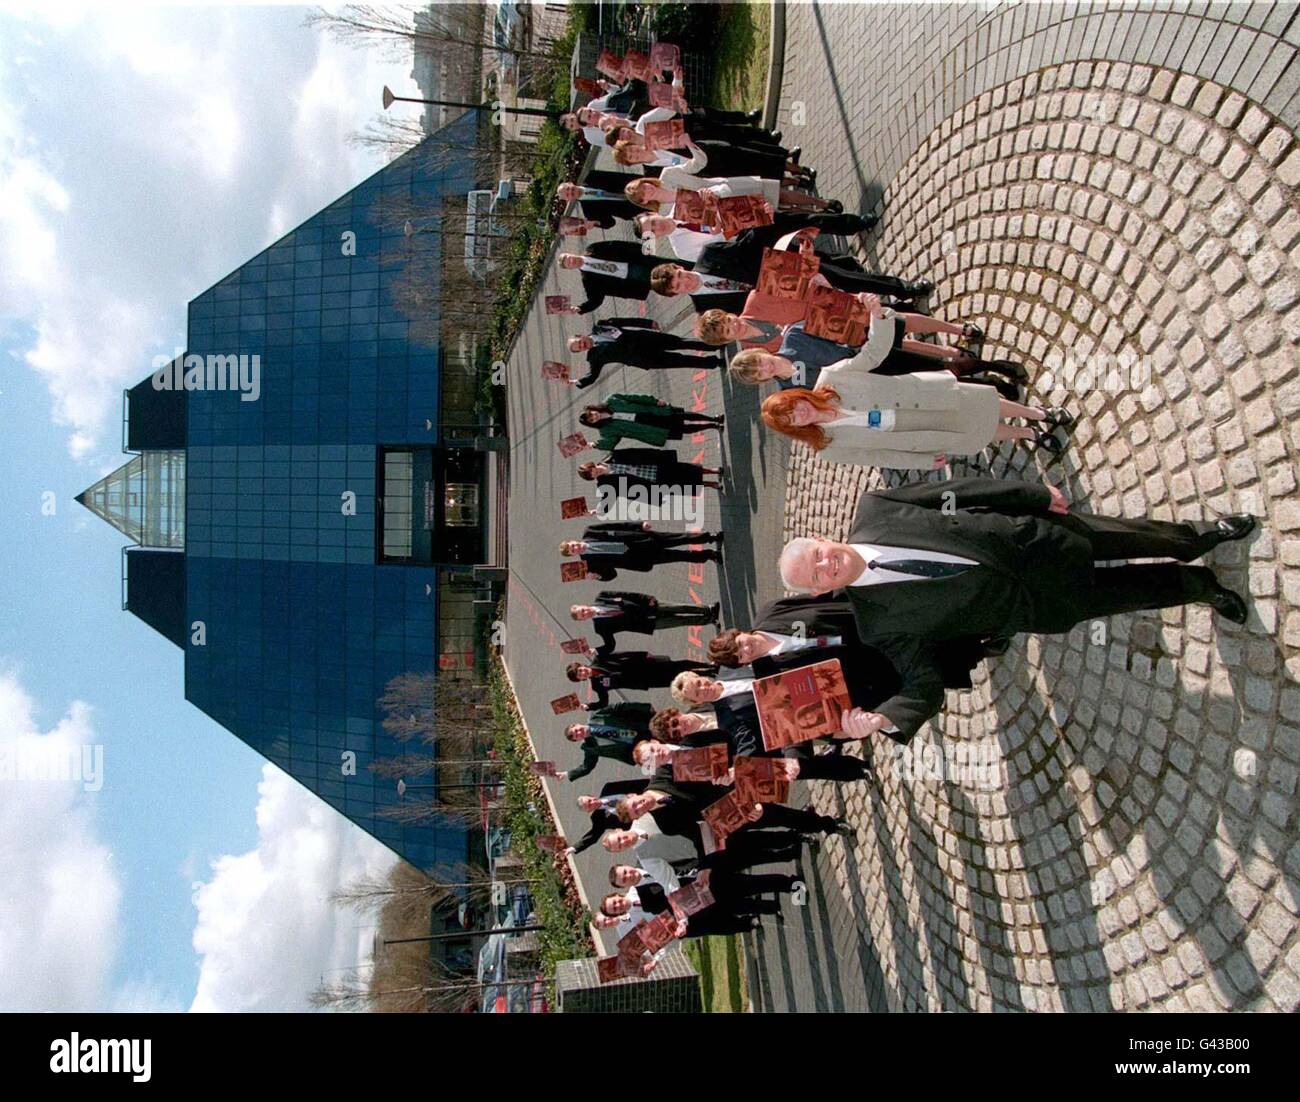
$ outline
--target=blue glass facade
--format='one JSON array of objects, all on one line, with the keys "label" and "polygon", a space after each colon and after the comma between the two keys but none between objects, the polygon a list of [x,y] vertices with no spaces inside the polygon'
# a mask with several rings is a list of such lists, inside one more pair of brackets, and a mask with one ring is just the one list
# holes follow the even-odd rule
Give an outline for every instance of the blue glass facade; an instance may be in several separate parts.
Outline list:
[{"label": "blue glass facade", "polygon": [[[260,395],[245,402],[238,391],[196,390],[186,393],[186,624],[202,623],[203,645],[185,641],[186,698],[413,864],[424,869],[465,859],[465,834],[461,826],[402,825],[376,812],[398,800],[394,780],[374,777],[366,765],[405,749],[382,730],[376,700],[393,676],[436,668],[438,571],[431,565],[379,565],[376,541],[379,448],[438,445],[439,349],[414,342],[390,292],[407,245],[401,224],[379,225],[380,201],[434,209],[442,196],[462,195],[474,185],[468,164],[424,156],[419,146],[336,201],[189,303],[188,355],[258,356]],[[474,121],[469,113],[438,134],[443,149],[449,136],[472,146]]]}]

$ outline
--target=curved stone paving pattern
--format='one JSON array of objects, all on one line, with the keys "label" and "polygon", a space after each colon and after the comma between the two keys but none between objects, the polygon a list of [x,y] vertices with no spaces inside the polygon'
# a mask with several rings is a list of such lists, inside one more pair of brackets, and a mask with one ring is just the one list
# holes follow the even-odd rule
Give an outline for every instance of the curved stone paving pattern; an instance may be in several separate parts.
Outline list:
[{"label": "curved stone paving pattern", "polygon": [[[841,888],[880,957],[890,1005],[898,1009],[1282,1008],[1300,1006],[1300,847],[1296,843],[1300,646],[1300,497],[1296,492],[1300,322],[1300,152],[1289,130],[1235,91],[1165,69],[1103,62],[1057,65],[986,91],[942,121],[905,162],[886,193],[874,252],[881,269],[934,277],[936,314],[982,323],[989,353],[1023,360],[1035,373],[1035,396],[1083,414],[1069,454],[1049,476],[1092,512],[1194,517],[1249,510],[1267,519],[1253,543],[1221,548],[1209,559],[1227,585],[1252,593],[1253,616],[1244,630],[1222,624],[1201,606],[1119,618],[1056,637],[1021,636],[1004,658],[987,661],[971,693],[948,693],[948,708],[901,757],[879,760],[880,785],[847,799],[857,837],[827,843]],[[843,535],[856,497],[881,475],[817,462],[796,445],[788,469],[787,534]],[[1035,479],[1045,460],[1005,446],[982,459],[993,473]],[[1106,364],[1119,374],[1091,386],[1061,358],[1068,352],[1084,367]],[[818,785],[817,804],[833,810],[840,797]]]}]

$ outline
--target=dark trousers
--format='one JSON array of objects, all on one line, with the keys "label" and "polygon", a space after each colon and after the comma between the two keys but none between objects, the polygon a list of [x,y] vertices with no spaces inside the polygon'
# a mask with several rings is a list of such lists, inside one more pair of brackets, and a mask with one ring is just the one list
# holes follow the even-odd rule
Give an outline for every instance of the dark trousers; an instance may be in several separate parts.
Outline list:
[{"label": "dark trousers", "polygon": [[654,625],[655,631],[669,628],[710,624],[712,620],[712,607],[705,605],[669,605],[659,604]]},{"label": "dark trousers", "polygon": [[[1075,622],[1122,613],[1173,607],[1206,599],[1218,586],[1211,569],[1165,562],[1095,567],[1091,584],[1070,595]],[[1170,558],[1187,561],[1206,553],[1219,543],[1215,523],[1197,521],[1171,522],[1145,518],[1125,518],[1083,513],[1050,516],[1051,521],[1074,532],[1089,542],[1095,563],[1132,558]]]},{"label": "dark trousers", "polygon": [[695,533],[685,532],[683,533],[662,533],[658,534],[660,546],[676,548],[696,543],[711,542],[716,542],[716,534],[704,532]]},{"label": "dark trousers", "polygon": [[756,176],[768,179],[782,180],[786,174],[785,168],[788,157],[785,151],[776,147],[749,147],[713,142],[698,142],[699,146],[706,151],[707,164],[703,174],[712,177]]},{"label": "dark trousers", "polygon": [[837,289],[852,292],[861,292],[905,298],[910,296],[912,284],[897,277],[879,273],[860,272],[841,267],[823,260],[818,270]]},{"label": "dark trousers", "polygon": [[814,780],[853,781],[863,780],[869,774],[869,769],[864,761],[850,755],[826,754],[819,754],[799,759],[800,779]]},{"label": "dark trousers", "polygon": [[1128,612],[1174,607],[1203,600],[1218,587],[1216,580],[1210,568],[1164,563],[1160,564],[1135,564],[1095,568],[1092,587],[1078,597],[1083,611],[1082,620]]},{"label": "dark trousers", "polygon": [[714,896],[717,907],[733,914],[779,913],[780,907],[779,901],[757,898],[766,894],[791,893],[798,882],[796,877],[785,874],[746,874],[723,869],[710,874],[710,889]]},{"label": "dark trousers", "polygon": [[801,850],[801,842],[797,835],[790,831],[761,831],[743,830],[728,837],[725,849],[708,855],[699,862],[699,867],[720,870],[732,870],[770,863],[781,863],[797,859]]},{"label": "dark trousers", "polygon": [[[778,828],[810,833],[829,833],[835,829],[835,819],[829,816],[824,816],[811,809],[799,809],[780,804],[764,804],[762,816],[750,829]],[[729,838],[728,847],[732,844]]]},{"label": "dark trousers", "polygon": [[692,114],[684,117],[684,128],[687,135],[697,142],[704,140],[723,141],[733,145],[764,148],[769,147],[781,148],[774,139],[771,131],[747,123],[738,125],[707,117]]},{"label": "dark trousers", "polygon": [[659,352],[628,354],[625,362],[630,366],[648,370],[679,368],[698,370],[716,369],[720,367],[720,359],[717,346],[704,345],[700,342],[690,342],[700,345],[700,350],[708,349],[714,356],[701,356],[689,355],[684,352]]},{"label": "dark trousers", "polygon": [[674,351],[696,351],[717,353],[718,347],[696,339],[680,337],[674,334],[665,334],[671,340],[664,340],[663,345],[665,349],[670,349]]},{"label": "dark trousers", "polygon": [[654,560],[656,564],[703,562],[712,561],[717,553],[711,549],[699,548],[683,550],[666,549],[655,553]]},{"label": "dark trousers", "polygon": [[1173,522],[1144,518],[1128,518],[1073,512],[1063,515],[1051,514],[1049,520],[1084,537],[1092,547],[1094,562],[1138,558],[1171,558],[1186,562],[1202,556],[1219,543],[1215,522],[1193,521]]},{"label": "dark trousers", "polygon": [[860,218],[850,213],[836,214],[801,210],[795,211],[778,212],[775,216],[772,224],[775,230],[774,240],[805,227],[817,228],[821,234],[830,235],[850,236],[859,232]]},{"label": "dark trousers", "polygon": [[716,122],[746,125],[756,129],[745,112],[725,109],[708,106],[694,107],[692,113],[701,115]]},{"label": "dark trousers", "polygon": [[637,417],[638,421],[665,429],[670,433],[670,439],[680,439],[682,435],[716,427],[721,423],[721,419],[702,414],[681,412],[677,413],[643,414]]}]

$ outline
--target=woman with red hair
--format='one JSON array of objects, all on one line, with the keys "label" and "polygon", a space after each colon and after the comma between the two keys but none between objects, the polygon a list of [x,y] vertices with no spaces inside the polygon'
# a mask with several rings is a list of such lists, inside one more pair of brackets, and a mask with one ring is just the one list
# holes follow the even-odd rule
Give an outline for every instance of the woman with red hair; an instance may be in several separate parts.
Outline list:
[{"label": "woman with red hair", "polygon": [[[1026,439],[1055,454],[1063,447],[1051,431],[1057,427],[1069,427],[1074,419],[1065,409],[1032,407],[1004,399],[992,387],[962,382],[948,372],[938,370],[885,377],[855,368],[850,359],[824,369],[815,389],[791,388],[769,396],[761,406],[762,421],[773,429],[808,445],[818,456],[832,462],[897,469],[936,469],[946,464],[948,456],[977,454],[994,441]],[[1044,429],[1006,423],[1012,417],[1044,424]]]}]

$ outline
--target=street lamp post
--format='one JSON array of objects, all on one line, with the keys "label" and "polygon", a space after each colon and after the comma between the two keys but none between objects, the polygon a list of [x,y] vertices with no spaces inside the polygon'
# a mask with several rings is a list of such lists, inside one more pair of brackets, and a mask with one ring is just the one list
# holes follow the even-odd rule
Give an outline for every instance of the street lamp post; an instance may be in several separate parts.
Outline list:
[{"label": "street lamp post", "polygon": [[444,107],[458,107],[466,109],[487,109],[508,114],[518,114],[554,118],[558,118],[560,113],[543,108],[511,107],[498,106],[488,103],[473,103],[462,101],[437,100],[398,96],[392,93],[388,87],[384,85],[382,98],[384,110],[388,108],[395,102],[409,102],[424,105]]}]

